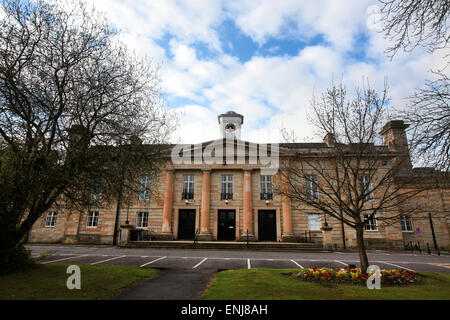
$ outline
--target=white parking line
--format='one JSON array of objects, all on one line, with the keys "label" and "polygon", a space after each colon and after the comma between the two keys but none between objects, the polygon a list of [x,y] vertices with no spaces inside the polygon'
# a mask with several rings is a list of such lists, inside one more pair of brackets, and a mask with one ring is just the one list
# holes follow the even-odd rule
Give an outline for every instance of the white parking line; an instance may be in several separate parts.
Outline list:
[{"label": "white parking line", "polygon": [[334,261],[344,265],[347,266],[349,265],[345,263],[338,260],[334,260]]},{"label": "white parking line", "polygon": [[46,264],[56,262],[62,261],[66,260],[80,257],[86,256],[88,255],[78,255],[74,256],[66,258],[54,260],[43,262],[40,263],[42,264]]},{"label": "white parking line", "polygon": [[304,267],[299,264],[295,261],[293,260],[289,260],[291,261],[295,264],[302,269],[304,269]]},{"label": "white parking line", "polygon": [[158,261],[166,258],[166,256],[159,258],[151,261],[140,266],[141,268],[148,265]]},{"label": "white parking line", "polygon": [[249,269],[251,269],[251,266],[250,259],[247,259],[248,270]]},{"label": "white parking line", "polygon": [[125,255],[121,256],[115,257],[108,259],[92,263],[90,264],[93,265],[100,264],[106,262],[114,260],[125,257],[127,256]]},{"label": "white parking line", "polygon": [[387,261],[373,261],[377,263],[382,263],[397,267],[398,268],[404,269],[410,271],[415,272],[415,270],[411,269],[395,264],[386,262]]},{"label": "white parking line", "polygon": [[203,259],[203,260],[198,263],[198,264],[193,267],[193,269],[197,268],[199,266],[205,261],[208,259],[206,258]]}]

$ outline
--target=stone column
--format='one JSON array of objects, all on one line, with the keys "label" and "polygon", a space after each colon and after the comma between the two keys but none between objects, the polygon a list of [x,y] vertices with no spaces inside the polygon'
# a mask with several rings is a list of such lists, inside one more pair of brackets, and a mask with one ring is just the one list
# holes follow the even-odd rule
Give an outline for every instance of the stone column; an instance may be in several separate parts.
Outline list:
[{"label": "stone column", "polygon": [[163,217],[162,226],[162,231],[160,235],[163,239],[173,240],[172,227],[172,219],[173,197],[174,170],[166,170],[166,187],[164,195]]},{"label": "stone column", "polygon": [[203,169],[202,186],[201,202],[200,223],[200,233],[198,237],[199,240],[212,240],[212,236],[210,230],[210,192],[211,170],[209,169]]},{"label": "stone column", "polygon": [[[283,223],[283,227],[282,240],[286,242],[295,241],[292,226],[291,200],[288,196],[283,194],[282,197],[282,209]],[[288,184],[287,177],[283,174],[281,175],[282,183],[282,188],[283,192],[287,192],[288,188]]]},{"label": "stone column", "polygon": [[252,176],[252,172],[251,169],[244,169],[243,190],[243,200],[244,198],[243,207],[243,221],[244,225],[243,227],[241,240],[246,241],[247,233],[248,229],[248,236],[250,240],[254,241],[253,223],[252,222],[253,218],[252,197],[252,184],[251,180]]}]

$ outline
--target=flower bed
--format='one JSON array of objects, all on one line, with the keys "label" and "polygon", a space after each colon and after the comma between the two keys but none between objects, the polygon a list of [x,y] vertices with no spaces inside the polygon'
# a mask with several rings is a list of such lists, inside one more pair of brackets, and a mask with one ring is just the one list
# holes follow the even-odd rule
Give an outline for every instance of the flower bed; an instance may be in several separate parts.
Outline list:
[{"label": "flower bed", "polygon": [[[362,273],[360,268],[352,268],[346,267],[341,269],[327,268],[314,268],[302,269],[302,271],[290,273],[289,275],[305,281],[310,281],[332,283],[350,283],[366,285],[367,280],[373,273],[368,274],[366,273]],[[417,282],[419,279],[418,273],[402,269],[395,269],[391,270],[381,269],[381,285],[394,285],[409,284]]]}]

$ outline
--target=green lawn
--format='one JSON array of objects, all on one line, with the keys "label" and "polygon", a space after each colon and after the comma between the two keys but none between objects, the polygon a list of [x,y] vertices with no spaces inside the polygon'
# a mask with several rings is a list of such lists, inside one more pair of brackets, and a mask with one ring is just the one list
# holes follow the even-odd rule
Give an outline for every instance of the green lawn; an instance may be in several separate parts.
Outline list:
[{"label": "green lawn", "polygon": [[398,287],[383,287],[379,290],[370,290],[363,286],[345,284],[333,285],[323,285],[316,283],[302,281],[282,275],[292,270],[257,269],[245,270],[231,270],[218,273],[209,285],[202,298],[206,300],[243,300],[247,299],[264,300],[315,300],[366,299],[386,299],[390,300],[401,299],[437,299],[450,300],[450,274],[420,272],[423,280],[420,284]]},{"label": "green lawn", "polygon": [[28,300],[41,299],[45,300],[56,299],[72,300],[85,299],[96,299],[107,298],[119,293],[122,289],[131,285],[141,280],[150,278],[156,274],[156,270],[133,267],[119,266],[77,265],[81,268],[81,290],[74,289],[72,290],[67,289],[66,284],[67,278],[71,275],[66,273],[67,268],[69,264],[50,264],[48,265],[38,265],[31,270],[18,272],[0,276],[0,300],[11,299],[23,299]]}]

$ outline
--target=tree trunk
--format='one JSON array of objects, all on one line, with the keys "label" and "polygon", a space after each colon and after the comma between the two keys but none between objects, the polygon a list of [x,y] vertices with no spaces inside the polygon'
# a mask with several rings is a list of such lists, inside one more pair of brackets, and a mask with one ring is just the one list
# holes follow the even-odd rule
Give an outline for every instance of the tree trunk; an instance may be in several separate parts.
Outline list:
[{"label": "tree trunk", "polygon": [[0,246],[0,270],[3,272],[8,272],[15,271],[28,268],[34,264],[29,254],[24,247],[21,239],[10,235],[5,234],[1,237]]},{"label": "tree trunk", "polygon": [[[341,228],[342,236],[343,248],[345,251],[346,247],[345,233],[345,229],[343,220],[341,220]],[[341,211],[341,217],[343,216]]]},{"label": "tree trunk", "polygon": [[356,233],[358,248],[360,260],[361,268],[362,273],[366,273],[369,264],[366,252],[366,248],[365,247],[363,234],[364,232],[363,226],[357,226],[356,229]]}]

